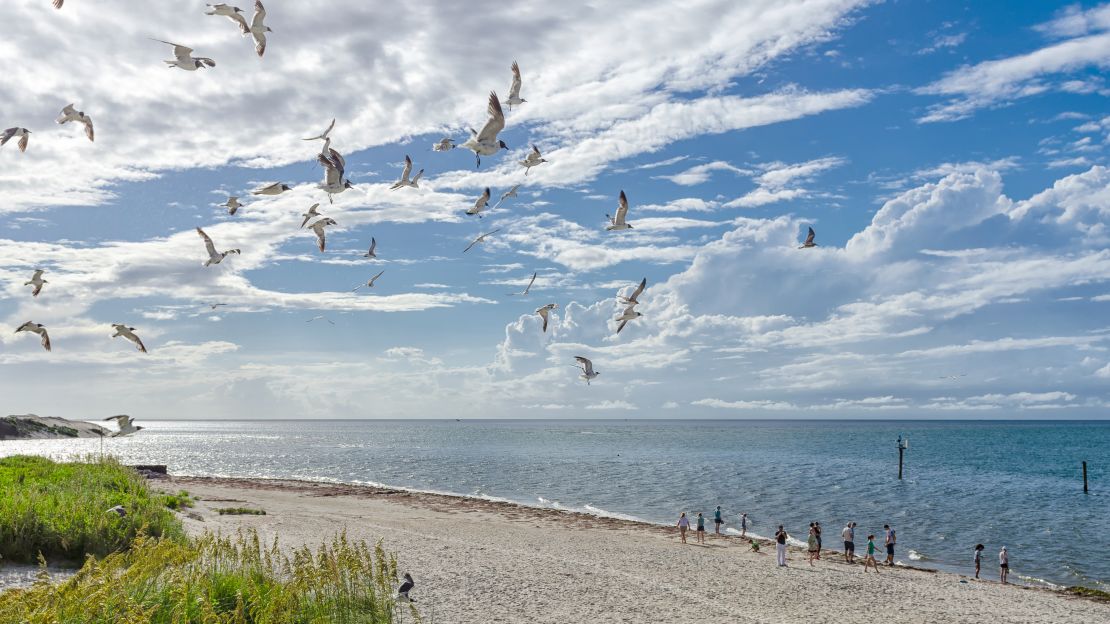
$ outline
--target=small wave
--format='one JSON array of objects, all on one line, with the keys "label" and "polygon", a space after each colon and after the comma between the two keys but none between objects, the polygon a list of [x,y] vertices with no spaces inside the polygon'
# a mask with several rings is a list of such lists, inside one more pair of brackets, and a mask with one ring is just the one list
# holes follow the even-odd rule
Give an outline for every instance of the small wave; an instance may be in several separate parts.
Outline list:
[{"label": "small wave", "polygon": [[586,503],[581,509],[582,512],[587,513],[601,517],[611,518],[641,523],[649,523],[651,522],[635,516],[609,511]]},{"label": "small wave", "polygon": [[1044,579],[1035,577],[1018,574],[1015,574],[1015,576],[1028,584],[1045,587],[1056,590],[1064,589],[1064,585],[1058,585],[1050,582]]},{"label": "small wave", "polygon": [[918,561],[925,560],[928,558],[916,550],[910,549],[908,552],[908,558],[913,561]]}]

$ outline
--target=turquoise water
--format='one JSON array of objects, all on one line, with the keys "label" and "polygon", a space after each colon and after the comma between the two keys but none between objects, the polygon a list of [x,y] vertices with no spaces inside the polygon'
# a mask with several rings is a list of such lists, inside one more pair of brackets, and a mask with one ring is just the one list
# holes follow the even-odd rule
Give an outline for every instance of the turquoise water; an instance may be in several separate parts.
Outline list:
[{"label": "turquoise water", "polygon": [[[1108,588],[1110,539],[1110,422],[774,421],[336,421],[144,422],[148,428],[135,436],[107,441],[107,450],[129,463],[167,463],[174,474],[277,477],[379,484],[497,499],[671,524],[681,511],[710,513],[719,503],[734,528],[739,512],[748,512],[757,534],[768,536],[779,522],[798,537],[814,519],[825,527],[825,547],[839,547],[839,533],[847,519],[858,522],[857,545],[868,532],[880,534],[883,523],[890,523],[899,533],[898,561],[969,573],[973,545],[986,544],[985,571],[996,576],[996,553],[1003,544],[1010,551],[1012,575],[1030,582]],[[98,450],[99,440],[0,442],[0,454],[31,453],[61,456]],[[897,481],[897,435],[909,437],[904,481]],[[1092,493],[1083,495],[1080,462],[1088,460]]]}]

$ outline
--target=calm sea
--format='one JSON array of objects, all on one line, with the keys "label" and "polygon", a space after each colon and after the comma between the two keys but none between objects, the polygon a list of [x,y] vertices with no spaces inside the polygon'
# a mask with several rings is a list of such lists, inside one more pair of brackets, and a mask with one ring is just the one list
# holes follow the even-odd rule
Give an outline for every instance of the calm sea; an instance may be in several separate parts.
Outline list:
[{"label": "calm sea", "polygon": [[[848,519],[858,522],[857,543],[889,522],[899,533],[898,561],[968,573],[975,543],[986,544],[985,571],[995,576],[998,549],[1004,544],[1010,552],[1012,574],[1028,582],[1108,588],[1110,570],[1110,422],[787,421],[332,421],[148,421],[138,436],[107,440],[106,450],[128,463],[166,463],[174,474],[290,478],[373,484],[500,499],[533,505],[672,524],[681,511],[710,513],[720,504],[732,529],[738,526],[738,513],[748,512],[756,534],[768,536],[779,522],[803,540],[810,520],[823,523],[826,547],[839,547],[840,530]],[[98,451],[99,440],[0,442],[0,454],[31,453],[59,457]],[[904,480],[897,481],[897,436],[909,438]],[[1091,494],[1083,495],[1080,461],[1088,460]]]}]

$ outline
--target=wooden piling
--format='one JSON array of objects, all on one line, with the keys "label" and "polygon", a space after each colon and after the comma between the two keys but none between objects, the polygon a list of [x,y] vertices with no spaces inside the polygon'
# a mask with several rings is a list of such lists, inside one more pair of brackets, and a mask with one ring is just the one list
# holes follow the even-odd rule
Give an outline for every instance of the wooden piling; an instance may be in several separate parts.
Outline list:
[{"label": "wooden piling", "polygon": [[1087,462],[1083,460],[1082,464],[1083,480],[1083,490],[1085,494],[1089,494],[1088,487]]}]

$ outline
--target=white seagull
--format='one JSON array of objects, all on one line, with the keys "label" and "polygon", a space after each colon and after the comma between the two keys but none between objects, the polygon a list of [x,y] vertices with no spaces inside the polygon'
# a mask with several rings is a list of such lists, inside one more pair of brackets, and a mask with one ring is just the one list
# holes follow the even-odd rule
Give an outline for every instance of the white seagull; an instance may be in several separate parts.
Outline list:
[{"label": "white seagull", "polygon": [[40,293],[44,284],[49,282],[41,278],[44,272],[44,270],[35,270],[31,279],[23,284],[26,285],[33,285],[32,296],[37,297]]},{"label": "white seagull", "polygon": [[448,151],[456,147],[452,138],[448,137],[444,137],[438,142],[433,144],[432,150],[438,152],[443,152]]},{"label": "white seagull", "polygon": [[316,159],[325,169],[324,182],[317,186],[328,193],[329,202],[333,201],[332,196],[354,187],[348,179],[344,178],[345,168],[345,160],[336,150],[329,148],[328,154],[320,153]]},{"label": "white seagull", "polygon": [[232,6],[224,3],[206,5],[212,9],[206,12],[206,15],[224,16],[228,18],[239,26],[240,31],[244,34],[250,33],[250,28],[247,23],[245,17],[241,15],[242,11],[239,7]]},{"label": "white seagull", "polygon": [[304,218],[300,227],[304,228],[307,223],[312,219],[321,215],[317,210],[319,203],[315,203],[310,207],[306,213],[301,213]]},{"label": "white seagull", "polygon": [[104,421],[115,421],[119,430],[110,437],[123,437],[135,433],[145,427],[139,426],[134,426],[134,420],[132,417],[125,415],[118,415],[104,419]]},{"label": "white seagull", "polygon": [[303,140],[307,141],[318,140],[327,140],[331,131],[334,128],[336,120],[335,121],[334,117],[330,124],[320,135],[303,139]]},{"label": "white seagull", "polygon": [[535,311],[543,320],[542,330],[545,334],[549,321],[549,313],[553,310],[558,308],[558,304],[554,303],[550,303],[539,308]]},{"label": "white seagull", "polygon": [[283,183],[278,182],[264,186],[252,191],[252,194],[257,195],[279,195],[282,193],[292,190],[291,187]]},{"label": "white seagull", "polygon": [[205,67],[215,67],[216,63],[211,58],[205,57],[192,57],[193,49],[182,45],[162,40],[154,39],[153,40],[172,46],[175,59],[171,61],[164,61],[168,67],[176,67],[188,71],[193,71]]},{"label": "white seagull", "polygon": [[15,330],[15,334],[23,331],[35,333],[41,336],[41,346],[47,351],[51,351],[51,342],[45,326],[41,324],[34,323],[31,321],[27,321]]},{"label": "white seagull", "polygon": [[112,324],[116,332],[110,337],[123,337],[135,344],[138,350],[143,353],[148,353],[140,338],[135,333],[134,335],[135,328],[120,324]]},{"label": "white seagull", "polygon": [[630,320],[634,320],[642,316],[642,314],[634,309],[636,304],[629,304],[621,315],[613,320],[620,322],[616,333],[619,334]]},{"label": "white seagull", "polygon": [[512,188],[501,195],[498,201],[493,208],[495,210],[507,199],[511,197],[517,197],[517,191],[521,186],[521,184],[515,184]]},{"label": "white seagull", "polygon": [[207,267],[214,264],[219,264],[228,254],[240,254],[240,249],[233,249],[222,252],[217,252],[211,238],[198,226],[196,230],[198,234],[204,241],[209,257],[203,266]]},{"label": "white seagull", "polygon": [[520,165],[526,168],[526,176],[531,168],[549,161],[541,157],[541,152],[533,143],[532,147],[532,151],[528,154],[524,160],[519,161]]},{"label": "white seagull", "polygon": [[799,249],[810,248],[818,246],[814,241],[815,237],[815,232],[812,227],[809,227],[807,237],[802,245],[797,248]]},{"label": "white seagull", "polygon": [[481,235],[472,241],[463,251],[464,254],[476,245],[484,242],[487,237],[501,230],[498,227],[497,229]]},{"label": "white seagull", "polygon": [[384,273],[384,269],[372,277],[364,284],[360,284],[354,288],[351,292],[355,292],[356,291],[364,286],[369,288],[373,288],[376,281]]},{"label": "white seagull", "polygon": [[585,380],[589,386],[591,380],[599,376],[599,372],[594,371],[592,361],[582,356],[575,356],[575,360],[580,364],[575,368],[579,368],[583,374],[579,377]]},{"label": "white seagull", "polygon": [[368,252],[362,257],[371,258],[376,258],[376,239],[373,236]]},{"label": "white seagull", "polygon": [[308,227],[316,233],[317,242],[317,246],[320,252],[324,252],[326,244],[325,227],[333,225],[338,225],[336,221],[330,218],[324,218],[316,221]]},{"label": "white seagull", "polygon": [[410,181],[409,177],[413,167],[412,159],[407,155],[405,157],[405,165],[402,174],[401,179],[396,182],[391,186],[391,190],[395,190],[404,187],[420,188],[418,182],[424,173],[423,169],[419,170],[415,176]]},{"label": "white seagull", "polygon": [[481,212],[488,207],[491,194],[489,187],[486,187],[483,193],[475,202],[474,206],[465,211],[467,215],[477,215],[482,218]]},{"label": "white seagull", "polygon": [[265,33],[273,31],[263,23],[266,16],[266,10],[260,0],[255,0],[254,9],[254,13],[250,27],[246,34],[249,33],[254,39],[256,52],[260,59],[265,53],[267,42]]},{"label": "white seagull", "polygon": [[497,138],[499,132],[505,128],[505,117],[499,100],[495,92],[490,92],[487,110],[489,118],[479,133],[470,128],[471,137],[459,147],[474,151],[476,158],[476,168],[480,166],[480,155],[495,155],[499,150],[508,148],[504,141]]},{"label": "white seagull", "polygon": [[31,131],[25,128],[16,127],[6,129],[0,137],[0,146],[4,145],[10,140],[15,137],[20,137],[17,146],[21,153],[26,151]]},{"label": "white seagull", "polygon": [[92,120],[83,111],[77,111],[72,103],[64,107],[59,115],[56,119],[56,123],[63,124],[74,121],[82,123],[85,129],[85,134],[90,141],[94,141],[94,132]]},{"label": "white seagull", "polygon": [[610,225],[606,227],[606,231],[632,229],[632,225],[626,223],[626,219],[628,210],[628,202],[624,191],[622,190],[619,197],[618,208],[614,218],[607,214],[606,215],[610,222]]},{"label": "white seagull", "polygon": [[511,84],[508,98],[505,102],[509,107],[510,112],[515,104],[518,106],[527,101],[519,97],[522,84],[520,69],[518,63],[514,60],[511,66],[511,70],[513,74],[513,78]]},{"label": "white seagull", "polygon": [[538,272],[534,272],[529,283],[523,291],[518,293],[508,293],[508,296],[526,296],[529,292],[537,277]]},{"label": "white seagull", "polygon": [[634,306],[640,303],[638,299],[646,287],[646,276],[629,296],[618,295],[618,299],[623,303],[630,306]]},{"label": "white seagull", "polygon": [[238,196],[229,196],[226,202],[220,205],[227,208],[228,214],[233,216],[242,205],[238,200]]}]

